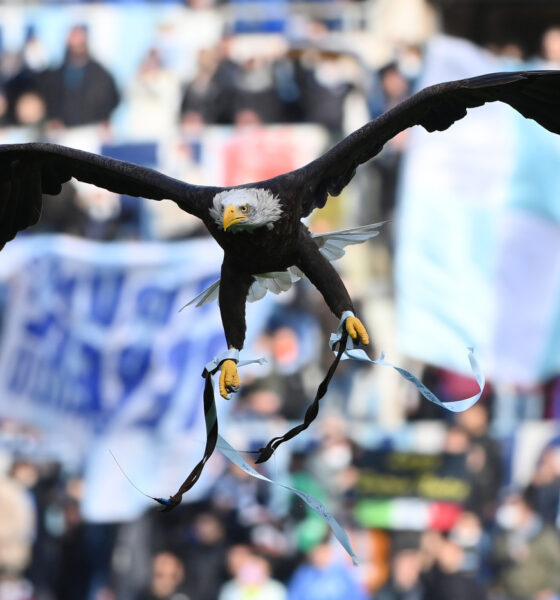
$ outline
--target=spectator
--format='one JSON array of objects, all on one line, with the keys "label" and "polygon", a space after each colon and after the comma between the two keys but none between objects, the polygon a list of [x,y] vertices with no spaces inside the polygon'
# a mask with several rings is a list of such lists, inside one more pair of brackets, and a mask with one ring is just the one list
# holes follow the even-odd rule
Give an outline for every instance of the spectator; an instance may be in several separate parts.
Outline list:
[{"label": "spectator", "polygon": [[[248,386],[250,388],[246,392],[239,397],[238,405],[236,407],[237,418],[247,420],[273,420],[278,418],[282,405],[282,398],[278,390],[275,389],[273,385],[267,385],[266,381],[262,382],[258,381]],[[283,427],[287,426],[282,422]]]},{"label": "spectator", "polygon": [[463,511],[459,517],[450,532],[449,536],[452,541],[462,548],[464,552],[463,565],[463,571],[471,575],[480,581],[486,583],[490,580],[489,555],[491,544],[490,534],[483,528],[481,520],[475,513],[468,511]]},{"label": "spectator", "polygon": [[[294,530],[294,537],[296,546],[299,552],[307,553],[324,539],[328,531],[328,527],[321,517],[308,506],[294,497],[290,504],[290,524]],[[289,468],[291,483],[295,488],[316,498],[323,503],[328,501],[327,493],[323,486],[318,482],[313,470],[308,467],[307,460],[307,453],[292,453]]]},{"label": "spectator", "polygon": [[408,97],[411,93],[410,86],[406,78],[400,71],[398,64],[394,62],[390,62],[379,70],[377,74],[377,84],[373,87],[373,92],[369,99],[370,114],[372,118],[376,118]]},{"label": "spectator", "polygon": [[203,122],[212,123],[218,121],[219,113],[220,95],[221,91],[216,77],[215,76],[219,62],[218,53],[216,49],[201,49],[198,54],[197,70],[194,77],[188,84],[184,92],[180,108],[183,124],[192,119],[193,114],[200,115]]},{"label": "spectator", "polygon": [[108,122],[111,114],[119,102],[119,95],[112,75],[90,55],[87,29],[83,26],[75,26],[70,30],[67,41],[65,58],[61,66],[49,72],[45,80],[45,93],[47,105],[47,114],[51,127],[68,127]]},{"label": "spectator", "polygon": [[223,585],[218,596],[218,600],[243,600],[247,598],[254,600],[286,600],[286,590],[283,584],[271,578],[270,566],[264,558],[253,553],[249,552],[240,554],[230,563],[234,577]]},{"label": "spectator", "polygon": [[543,598],[547,597],[545,593],[551,598],[560,591],[560,572],[558,568],[560,561],[560,540],[557,531],[545,524],[535,511],[531,501],[530,493],[526,490],[522,493],[513,493],[506,497],[497,512],[498,523],[502,529],[496,537],[493,552],[493,560],[497,575],[496,580],[497,587],[511,600],[531,600],[539,595]]},{"label": "spectator", "polygon": [[557,68],[560,63],[560,27],[551,27],[544,33],[541,46],[542,48],[542,54],[544,58],[549,64],[549,68]]},{"label": "spectator", "polygon": [[[472,476],[468,470],[467,455],[471,447],[471,441],[468,432],[462,427],[456,424],[448,427],[444,439],[443,455],[444,459],[440,469],[440,474],[445,474],[458,477],[464,481],[468,486],[469,490],[472,489]],[[460,495],[456,500],[467,500]]]},{"label": "spectator", "polygon": [[195,519],[190,531],[189,542],[185,547],[184,562],[188,578],[188,590],[190,595],[197,600],[216,600],[221,583],[225,579],[226,541],[224,527],[216,515],[210,512],[202,512]]},{"label": "spectator", "polygon": [[5,85],[5,91],[8,104],[7,119],[10,124],[19,125],[34,125],[42,121],[45,115],[45,107],[42,92],[42,88],[47,62],[46,50],[33,29],[28,32],[27,39],[21,52],[14,53],[11,58],[10,74],[7,78]]},{"label": "spectator", "polygon": [[105,574],[108,572],[108,558],[100,549],[105,550],[106,547],[100,546],[94,547],[97,552],[93,552],[93,545],[99,538],[89,535],[81,514],[77,500],[66,496],[58,501],[50,510],[61,517],[61,526],[56,537],[56,546],[58,554],[56,563],[56,573],[52,574],[54,591],[58,600],[70,600],[80,597],[87,597],[92,580],[93,570],[100,572],[104,569],[97,570],[99,562],[106,562]]},{"label": "spectator", "polygon": [[41,73],[48,68],[48,54],[44,44],[38,35],[34,27],[28,27],[26,34],[26,39],[22,51],[22,56],[24,64],[30,71],[37,73]]},{"label": "spectator", "polygon": [[283,105],[282,110],[282,122],[301,122],[303,118],[301,102],[301,90],[297,80],[298,78],[298,50],[293,50],[276,58],[273,65],[276,91]]},{"label": "spectator", "polygon": [[21,578],[24,571],[30,562],[33,537],[35,528],[35,514],[30,497],[27,490],[22,483],[8,474],[10,459],[2,453],[0,457],[0,573],[2,588],[20,587]]},{"label": "spectator", "polygon": [[261,523],[270,522],[271,516],[268,507],[270,496],[270,487],[263,482],[252,477],[234,464],[230,464],[227,470],[215,484],[212,494],[215,505],[221,512],[230,516],[245,529]]},{"label": "spectator", "polygon": [[175,554],[168,552],[162,552],[154,556],[152,570],[152,579],[149,590],[142,594],[139,600],[189,600],[189,598],[183,590],[183,586],[185,577],[183,565],[179,559]]},{"label": "spectator", "polygon": [[131,138],[135,139],[154,140],[168,137],[173,134],[177,126],[180,98],[180,86],[179,79],[176,74],[165,66],[159,51],[151,48],[141,63],[127,94],[129,111],[128,131]]},{"label": "spectator", "polygon": [[[41,127],[44,121],[46,114],[46,107],[43,99],[37,92],[30,90],[19,95],[15,103],[13,117],[15,123],[24,126],[32,126]],[[41,135],[39,131],[38,135]]]},{"label": "spectator", "polygon": [[249,110],[257,114],[261,123],[274,123],[282,120],[282,105],[276,90],[273,69],[271,63],[265,59],[253,57],[243,62],[236,78],[236,96],[235,101],[237,114],[241,111]]},{"label": "spectator", "polygon": [[289,586],[288,600],[305,600],[309,599],[318,600],[364,600],[368,597],[356,579],[356,572],[350,564],[337,558],[332,545],[329,541],[324,541],[311,550],[308,555],[309,562],[299,567],[295,572]]},{"label": "spectator", "polygon": [[[402,157],[406,148],[408,133],[405,131],[400,133],[388,142],[372,164],[379,177],[380,188],[379,192],[381,219],[391,219],[394,211],[398,179]],[[368,100],[370,114],[371,118],[376,118],[392,108],[405,99],[411,94],[410,84],[401,72],[397,63],[391,62],[378,71],[377,84],[373,87],[373,91]]]},{"label": "spectator", "polygon": [[235,108],[235,102],[232,101],[236,94],[237,88],[237,79],[240,73],[240,65],[232,58],[232,37],[226,36],[220,42],[217,48],[218,54],[218,64],[212,78],[212,84],[216,89],[214,123],[219,124],[232,124],[234,120]]},{"label": "spectator", "polygon": [[560,498],[560,449],[556,446],[551,446],[546,448],[543,452],[531,481],[529,493],[530,493],[536,510],[545,523],[558,526],[558,513]]},{"label": "spectator", "polygon": [[317,425],[321,434],[321,440],[314,452],[309,457],[309,466],[320,484],[328,493],[329,507],[339,506],[343,501],[343,495],[355,485],[357,478],[356,470],[353,466],[353,445],[348,436],[348,428],[346,423],[339,413],[333,411],[331,414],[322,415]]},{"label": "spectator", "polygon": [[436,547],[437,551],[435,558],[435,564],[425,577],[426,587],[426,598],[433,600],[486,600],[486,594],[482,584],[464,570],[464,564],[465,554],[463,548],[451,540],[442,539]]},{"label": "spectator", "polygon": [[345,54],[330,52],[313,51],[302,55],[302,68],[300,76],[304,117],[306,121],[318,123],[326,127],[335,139],[342,136],[345,99],[354,86],[358,70],[354,59]]},{"label": "spectator", "polygon": [[500,449],[496,441],[491,438],[488,432],[489,420],[488,410],[484,404],[478,403],[468,410],[457,415],[457,422],[469,434],[471,442],[467,454],[467,467],[472,476],[472,491],[469,500],[469,507],[485,522],[489,522],[493,519],[500,487],[503,479],[502,472],[502,459]]},{"label": "spectator", "polygon": [[422,600],[426,597],[423,583],[420,578],[422,562],[421,561],[420,551],[416,549],[402,549],[396,553],[392,560],[391,579],[375,596],[376,600]]},{"label": "spectator", "polygon": [[82,236],[92,239],[115,239],[122,210],[121,200],[119,195],[104,189],[77,181],[73,183],[76,190],[75,203],[75,207],[81,214],[77,222],[83,222],[83,229],[81,232]]}]

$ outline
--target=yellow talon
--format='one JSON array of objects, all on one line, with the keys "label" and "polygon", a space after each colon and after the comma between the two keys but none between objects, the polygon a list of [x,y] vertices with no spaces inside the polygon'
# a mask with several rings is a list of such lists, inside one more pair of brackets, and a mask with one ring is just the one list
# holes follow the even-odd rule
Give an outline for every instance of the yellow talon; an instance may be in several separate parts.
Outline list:
[{"label": "yellow talon", "polygon": [[230,399],[229,393],[238,391],[238,390],[241,385],[241,381],[238,374],[236,362],[230,359],[226,359],[221,365],[221,369],[219,383],[219,390],[222,397],[226,399]]},{"label": "yellow talon", "polygon": [[353,340],[357,340],[359,337],[359,341],[364,345],[369,345],[369,336],[364,326],[361,322],[357,317],[348,317],[345,322],[345,326],[348,333]]}]

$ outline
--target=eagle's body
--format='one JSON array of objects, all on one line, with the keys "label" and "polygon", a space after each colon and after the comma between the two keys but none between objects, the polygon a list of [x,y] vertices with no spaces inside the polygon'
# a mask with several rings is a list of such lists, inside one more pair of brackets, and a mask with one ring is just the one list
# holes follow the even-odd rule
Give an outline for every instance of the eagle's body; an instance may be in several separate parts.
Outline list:
[{"label": "eagle's body", "polygon": [[[533,119],[551,132],[560,133],[560,71],[527,71],[492,74],[434,85],[421,91],[342,140],[322,156],[305,166],[269,180],[231,188],[196,186],[171,178],[151,169],[74,149],[50,144],[25,144],[0,146],[0,247],[13,238],[18,231],[36,223],[40,216],[43,194],[58,194],[63,183],[74,177],[118,193],[160,200],[172,199],[184,210],[200,218],[224,252],[219,292],[219,303],[228,347],[242,349],[245,335],[245,303],[255,275],[281,271],[294,267],[307,276],[323,295],[332,312],[338,317],[354,312],[351,300],[340,278],[328,260],[321,253],[301,220],[317,208],[322,208],[330,195],[337,196],[352,178],[358,166],[376,155],[387,141],[401,131],[414,125],[422,125],[427,131],[444,130],[466,115],[468,109],[493,101],[505,102],[526,117]],[[234,388],[239,382],[234,361],[226,360],[222,369],[221,392],[225,397],[228,386]],[[367,333],[356,317],[345,318],[347,330],[351,336],[367,343]]]},{"label": "eagle's body", "polygon": [[[224,231],[223,227],[218,226],[213,219],[205,220],[206,227],[231,261],[236,264],[239,269],[247,271],[252,274],[256,274],[264,272],[282,270],[292,265],[296,255],[294,242],[309,236],[308,230],[297,217],[298,210],[292,211],[287,208],[294,203],[283,203],[279,197],[279,203],[286,204],[286,208],[272,229],[261,227],[253,230],[237,231]],[[246,194],[250,194],[253,188],[246,188]]]},{"label": "eagle's body", "polygon": [[344,311],[353,311],[352,302],[334,267],[320,252],[308,229],[302,222],[296,195],[284,197],[274,194],[273,187],[265,188],[258,184],[220,193],[224,209],[233,201],[242,206],[254,202],[257,210],[261,204],[270,203],[276,205],[275,219],[260,227],[249,228],[243,223],[239,223],[238,228],[224,229],[221,218],[214,209],[204,220],[206,227],[225,252],[221,272],[219,301],[226,338],[229,347],[241,349],[245,335],[244,307],[249,289],[254,280],[254,276],[264,273],[284,271],[291,267],[296,267],[312,281],[322,294],[333,313],[339,317]]}]

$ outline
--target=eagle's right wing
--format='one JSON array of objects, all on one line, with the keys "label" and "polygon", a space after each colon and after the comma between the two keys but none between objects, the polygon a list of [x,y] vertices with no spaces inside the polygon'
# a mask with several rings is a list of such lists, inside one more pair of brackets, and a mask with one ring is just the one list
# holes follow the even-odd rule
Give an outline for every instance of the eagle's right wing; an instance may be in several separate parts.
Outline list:
[{"label": "eagle's right wing", "polygon": [[275,178],[275,185],[280,189],[293,188],[299,191],[296,196],[301,204],[301,216],[306,216],[315,208],[323,208],[329,195],[337,196],[353,177],[358,166],[377,155],[388,141],[400,132],[415,125],[421,125],[428,131],[442,131],[467,115],[467,109],[481,106],[488,102],[498,101],[508,104],[524,116],[537,122],[551,132],[560,134],[560,70],[491,73],[487,75],[433,85],[422,90],[349,135],[317,159],[305,166]]},{"label": "eagle's right wing", "polygon": [[0,145],[0,249],[21,230],[35,224],[40,218],[42,203],[42,194],[58,194],[63,183],[73,178],[89,183],[116,193],[158,200],[169,199],[175,202],[184,210],[200,218],[207,217],[213,196],[221,189],[192,185],[169,177],[149,168],[67,147],[43,143]]}]

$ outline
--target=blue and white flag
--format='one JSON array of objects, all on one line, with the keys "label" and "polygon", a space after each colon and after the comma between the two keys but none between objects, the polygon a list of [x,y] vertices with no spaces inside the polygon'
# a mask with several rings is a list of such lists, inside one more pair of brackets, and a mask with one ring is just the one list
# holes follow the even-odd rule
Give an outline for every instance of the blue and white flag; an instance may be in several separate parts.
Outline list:
[{"label": "blue and white flag", "polygon": [[[427,363],[468,374],[468,365],[464,357],[464,346],[474,347],[484,371],[491,380],[519,384],[533,384],[560,372],[560,144],[560,138],[521,116],[505,104],[491,103],[471,110],[468,115],[444,132],[428,133],[419,127],[413,129],[402,175],[397,223],[396,271],[398,339],[403,353]],[[430,41],[421,86],[524,66],[501,60],[466,41],[440,36]]]}]

